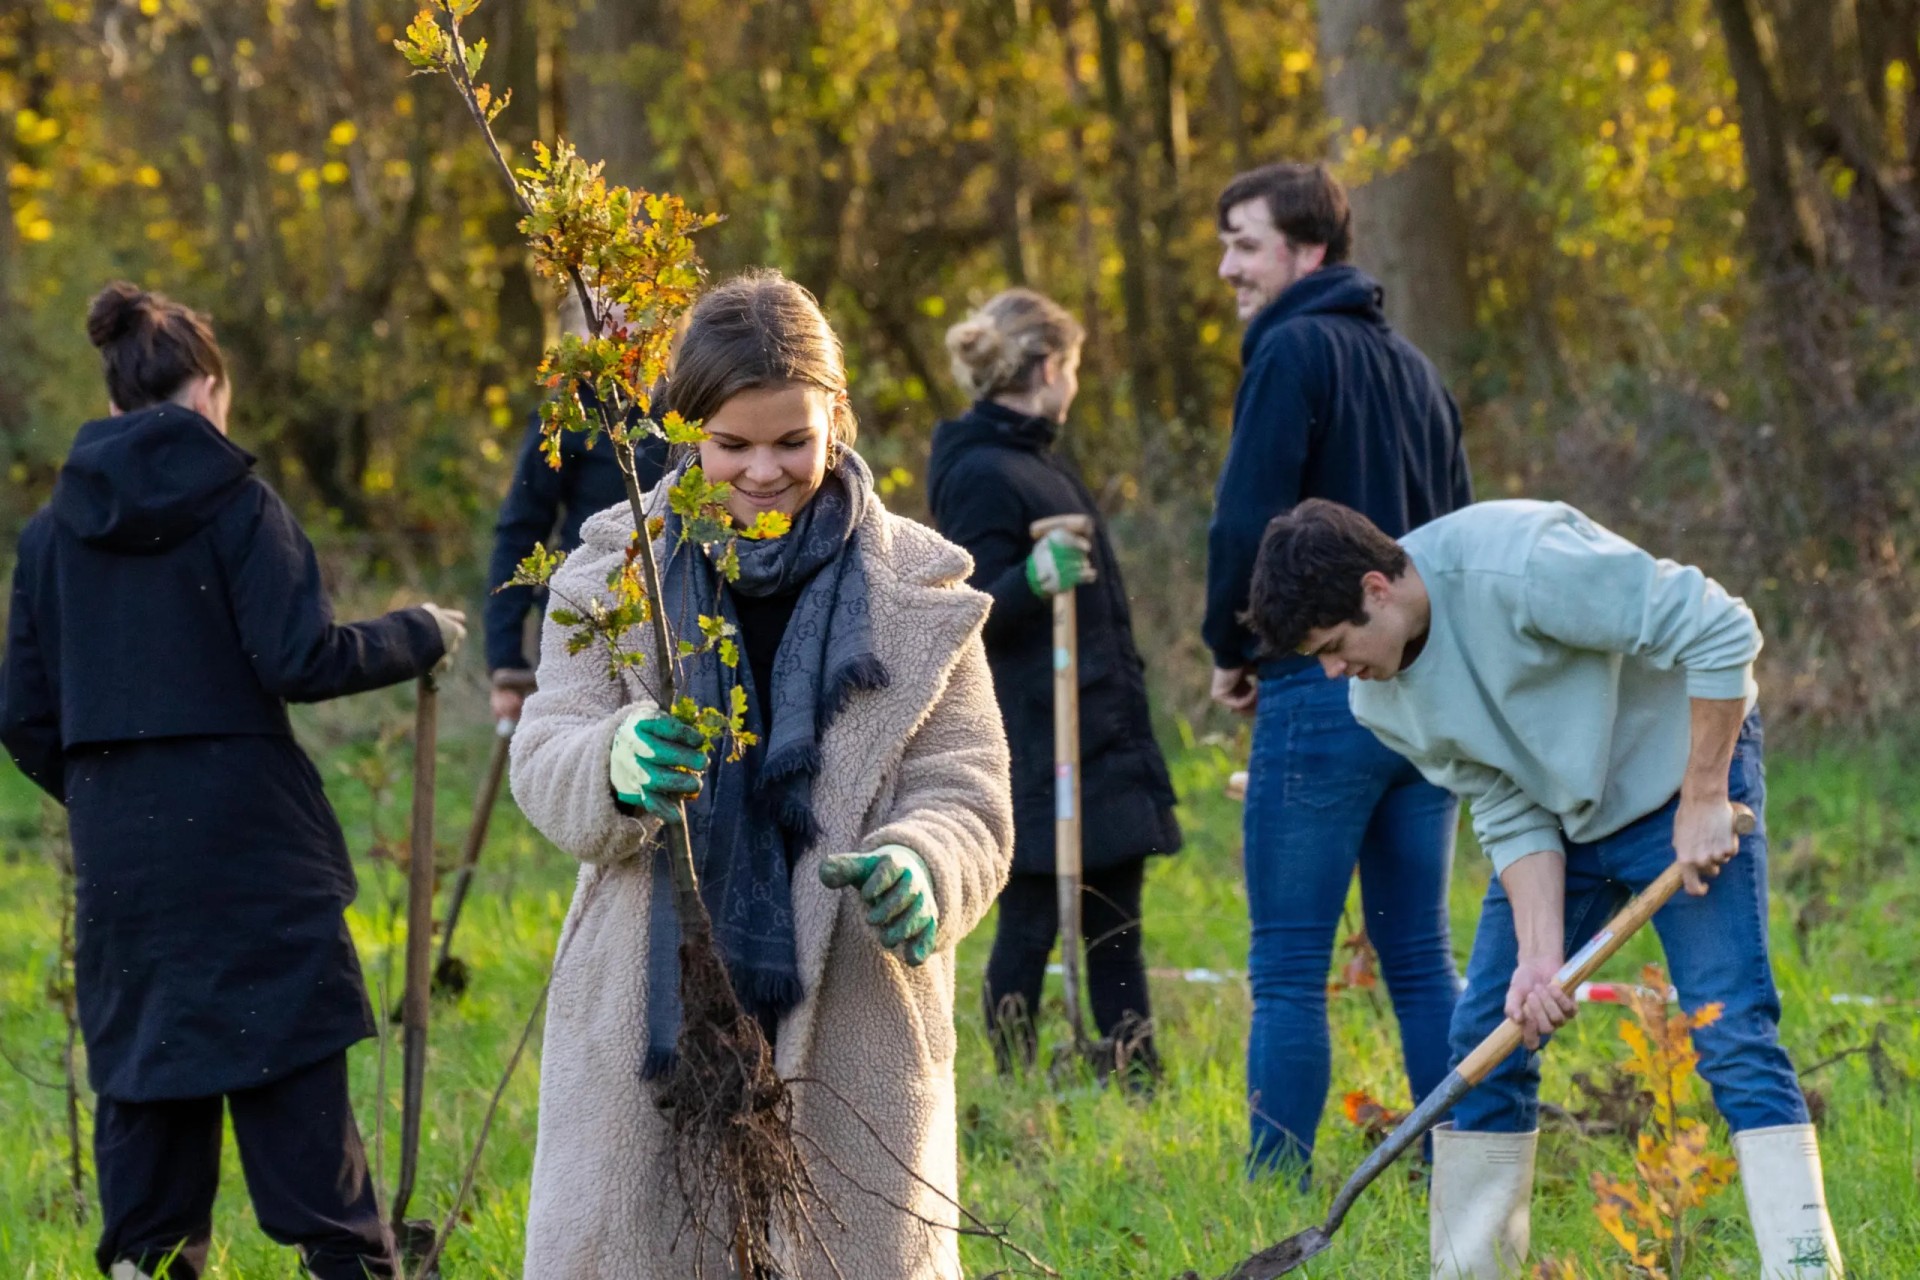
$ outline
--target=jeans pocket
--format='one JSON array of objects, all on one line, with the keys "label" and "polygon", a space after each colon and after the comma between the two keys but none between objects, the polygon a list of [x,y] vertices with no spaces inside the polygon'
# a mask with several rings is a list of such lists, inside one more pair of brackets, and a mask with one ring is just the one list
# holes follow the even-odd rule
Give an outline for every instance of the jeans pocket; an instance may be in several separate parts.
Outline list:
[{"label": "jeans pocket", "polygon": [[1285,763],[1287,801],[1313,809],[1330,809],[1361,802],[1373,787],[1368,772],[1366,747],[1372,740],[1343,707],[1299,707],[1289,717],[1286,734]]}]

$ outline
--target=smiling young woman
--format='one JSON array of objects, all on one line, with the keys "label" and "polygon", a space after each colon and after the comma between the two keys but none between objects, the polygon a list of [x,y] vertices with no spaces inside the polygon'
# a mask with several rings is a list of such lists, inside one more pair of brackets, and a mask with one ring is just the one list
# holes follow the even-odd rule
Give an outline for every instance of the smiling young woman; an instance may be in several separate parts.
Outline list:
[{"label": "smiling young woman", "polygon": [[748,527],[762,511],[774,511],[793,518],[813,497],[826,477],[837,401],[833,393],[814,385],[791,384],[738,391],[705,422],[709,437],[698,449],[707,479],[732,485],[728,510],[738,524]]},{"label": "smiling young woman", "polygon": [[[980,634],[989,599],[966,585],[968,557],[929,529],[885,511],[857,452],[840,343],[810,293],[775,272],[753,272],[716,287],[696,307],[677,349],[664,404],[709,432],[647,497],[647,513],[667,520],[655,545],[663,569],[662,608],[684,635],[697,616],[722,616],[737,627],[743,661],[732,668],[706,653],[682,660],[680,691],[716,707],[744,687],[754,744],[738,762],[711,761],[679,722],[660,712],[650,665],[611,682],[594,652],[569,653],[565,626],[546,626],[540,680],[513,741],[514,795],[538,829],[584,862],[569,946],[555,973],[547,1025],[525,1273],[562,1280],[617,1274],[636,1280],[730,1273],[700,1232],[685,1230],[687,1208],[672,1183],[669,1127],[655,1100],[679,1032],[677,929],[660,846],[663,822],[685,817],[718,949],[745,1007],[761,1021],[795,1101],[794,1128],[806,1135],[813,1180],[829,1206],[831,1262],[797,1241],[789,1272],[945,1280],[959,1276],[953,1052],[954,948],[988,910],[1006,877],[1013,843],[1007,753]],[[740,578],[727,582],[697,544],[681,545],[666,491],[696,460],[710,480],[731,484],[730,514],[744,527],[768,510],[793,518],[783,537],[739,542]],[[624,503],[593,517],[555,583],[556,595],[595,596],[624,559],[635,526]]]}]

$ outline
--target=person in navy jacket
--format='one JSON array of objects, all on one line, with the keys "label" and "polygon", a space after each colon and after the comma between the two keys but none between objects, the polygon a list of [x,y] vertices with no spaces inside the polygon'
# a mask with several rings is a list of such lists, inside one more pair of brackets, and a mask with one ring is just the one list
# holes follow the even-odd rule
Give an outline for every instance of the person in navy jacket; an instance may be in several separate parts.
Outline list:
[{"label": "person in navy jacket", "polygon": [[[543,434],[540,412],[533,412],[522,441],[508,490],[497,517],[487,579],[490,592],[482,610],[486,660],[492,687],[491,708],[494,719],[517,722],[526,696],[536,688],[535,672],[526,652],[525,621],[543,596],[533,587],[502,587],[537,543],[565,553],[579,547],[581,526],[590,516],[628,500],[611,440],[606,435],[563,432],[560,439],[561,467],[551,468],[542,452]],[[664,439],[647,434],[635,445],[638,480],[643,493],[657,483],[664,471],[667,449]],[[579,337],[587,336],[584,314],[575,294],[570,291],[561,312],[562,326]],[[591,414],[595,403],[591,391],[582,387],[581,399]]]},{"label": "person in navy jacket", "polygon": [[1233,288],[1246,332],[1230,442],[1210,524],[1204,640],[1213,654],[1215,701],[1255,720],[1245,812],[1245,863],[1253,936],[1248,970],[1255,1004],[1248,1053],[1252,1168],[1306,1170],[1331,1077],[1325,982],[1334,940],[1356,865],[1361,879],[1364,919],[1396,1012],[1413,1097],[1423,1096],[1447,1073],[1447,1031],[1457,991],[1445,909],[1457,803],[1358,725],[1347,707],[1346,679],[1324,680],[1316,664],[1295,654],[1266,654],[1242,620],[1260,541],[1269,521],[1308,498],[1327,498],[1361,511],[1394,537],[1469,503],[1472,495],[1457,408],[1430,361],[1385,322],[1380,285],[1347,261],[1352,237],[1345,191],[1319,164],[1275,164],[1240,175],[1223,190],[1216,211],[1223,252],[1220,274]]},{"label": "person in navy jacket", "polygon": [[344,840],[314,767],[293,739],[286,704],[333,698],[418,677],[442,661],[464,634],[462,615],[427,604],[349,626],[334,623],[313,550],[286,504],[253,472],[254,458],[226,438],[230,383],[206,318],[157,295],[118,283],[94,299],[87,330],[103,356],[112,414],[81,427],[48,504],[24,529],[15,573],[0,684],[0,740],[26,775],[68,808],[76,879],[76,993],[91,1083],[98,1096],[94,1139],[102,1218],[98,1260],[103,1273],[153,1272],[177,1249],[170,1276],[197,1276],[208,1254],[224,1110],[229,1110],[258,1218],[269,1237],[300,1248],[308,1272],[328,1280],[393,1274],[392,1242],[379,1214],[349,1100],[345,1049],[376,1029],[343,913],[357,891]]},{"label": "person in navy jacket", "polygon": [[[947,337],[955,379],[976,399],[966,413],[935,428],[928,477],[931,511],[937,529],[975,559],[971,583],[994,599],[984,632],[988,659],[1012,754],[1015,842],[1013,875],[999,899],[998,924],[986,976],[986,1015],[1002,1070],[1036,1053],[1032,1027],[1057,929],[1051,598],[1078,586],[1085,949],[1091,1010],[1100,1035],[1118,1040],[1137,1082],[1157,1072],[1142,944],[1141,911],[1145,859],[1181,848],[1172,784],[1151,724],[1143,661],[1135,648],[1126,589],[1101,512],[1074,467],[1052,447],[1076,394],[1082,327],[1064,308],[1030,289],[1006,289],[951,329]],[[1082,513],[1095,521],[1091,541],[1060,532],[1037,545],[1028,529],[1036,519]]]}]

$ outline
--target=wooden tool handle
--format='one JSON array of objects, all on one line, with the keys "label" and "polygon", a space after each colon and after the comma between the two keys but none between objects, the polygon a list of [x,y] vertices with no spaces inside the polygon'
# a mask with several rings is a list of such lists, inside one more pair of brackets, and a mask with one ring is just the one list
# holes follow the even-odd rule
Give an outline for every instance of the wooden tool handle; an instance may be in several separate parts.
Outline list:
[{"label": "wooden tool handle", "polygon": [[[1682,869],[1677,861],[1610,919],[1557,973],[1554,984],[1569,993],[1594,973],[1667,903],[1683,882]],[[1508,1018],[1455,1068],[1467,1082],[1476,1084],[1523,1042],[1523,1033],[1520,1024]],[[1732,828],[1737,836],[1749,835],[1758,824],[1751,808],[1735,802]]]},{"label": "wooden tool handle", "polygon": [[1083,537],[1092,537],[1094,532],[1094,521],[1092,516],[1082,513],[1070,513],[1043,518],[1030,523],[1030,535],[1036,542],[1055,530],[1061,530]]}]

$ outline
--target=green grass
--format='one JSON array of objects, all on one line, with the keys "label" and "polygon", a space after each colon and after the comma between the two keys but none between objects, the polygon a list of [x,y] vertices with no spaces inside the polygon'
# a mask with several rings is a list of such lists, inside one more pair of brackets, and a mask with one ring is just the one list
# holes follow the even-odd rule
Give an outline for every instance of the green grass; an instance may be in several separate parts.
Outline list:
[{"label": "green grass", "polygon": [[[1171,1277],[1189,1267],[1215,1275],[1249,1252],[1320,1218],[1327,1193],[1365,1153],[1364,1139],[1332,1108],[1316,1154],[1317,1191],[1243,1180],[1243,1055],[1249,1004],[1244,987],[1155,980],[1154,996],[1170,1078],[1148,1103],[1091,1088],[995,1078],[975,1002],[991,922],[963,945],[959,1075],[964,1198],[981,1217],[1008,1222],[1013,1236],[1070,1277]],[[1802,1068],[1882,1035],[1881,1079],[1865,1053],[1842,1059],[1811,1077],[1827,1105],[1822,1137],[1833,1216],[1854,1277],[1920,1276],[1919,1098],[1920,1008],[1832,1006],[1834,992],[1920,996],[1913,922],[1920,917],[1920,793],[1893,746],[1797,755],[1777,737],[1772,765],[1776,967],[1786,1002],[1785,1041]],[[22,1075],[57,1082],[62,1022],[45,995],[57,954],[58,880],[45,855],[37,793],[16,774],[0,771],[0,1045],[13,1065],[0,1061],[0,1250],[15,1275],[40,1278],[91,1276],[94,1222],[75,1225],[66,1202],[63,1095]],[[492,1089],[543,978],[571,889],[573,865],[536,836],[507,801],[501,805],[456,949],[474,969],[474,987],[461,1002],[436,1004],[417,1212],[444,1213]],[[360,863],[362,890],[352,921],[370,983],[394,993],[404,885],[395,867],[366,853],[406,832],[406,698],[397,692],[310,714],[301,722]],[[1147,946],[1154,967],[1244,970],[1247,927],[1238,866],[1238,807],[1219,795],[1230,757],[1216,746],[1185,742],[1174,755],[1190,849],[1153,867],[1147,894]],[[462,1277],[517,1276],[534,1136],[538,1041],[508,1092],[446,1273]],[[1589,1138],[1562,1124],[1546,1131],[1535,1208],[1535,1256],[1567,1256],[1598,1277],[1622,1258],[1593,1218],[1589,1172],[1626,1173],[1632,1157],[1624,1138]],[[1425,1196],[1404,1169],[1388,1173],[1364,1199],[1311,1277],[1424,1277]],[[1360,1089],[1397,1103],[1403,1096],[1395,1028],[1378,993],[1345,992],[1334,1000],[1334,1094]],[[295,1261],[257,1231],[229,1141],[211,1276],[292,1276]],[[458,844],[487,744],[486,729],[450,704],[438,802],[443,853]],[[1751,1276],[1754,1258],[1737,1184],[1700,1214],[1688,1276]],[[1620,1058],[1615,1012],[1595,1006],[1559,1039],[1548,1058],[1545,1099],[1578,1107],[1569,1076]],[[390,1038],[383,1105],[376,1042],[352,1053],[357,1109],[369,1139],[382,1122],[386,1185],[396,1173],[399,1053]],[[1456,945],[1464,958],[1486,870],[1464,842],[1452,897]],[[974,1276],[1014,1265],[985,1241],[969,1240],[963,1249]],[[1627,979],[1658,953],[1648,937],[1614,962],[1608,975]],[[394,782],[383,796],[368,787],[385,772]]]}]

